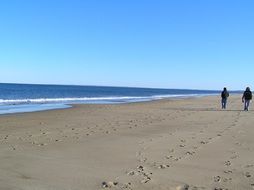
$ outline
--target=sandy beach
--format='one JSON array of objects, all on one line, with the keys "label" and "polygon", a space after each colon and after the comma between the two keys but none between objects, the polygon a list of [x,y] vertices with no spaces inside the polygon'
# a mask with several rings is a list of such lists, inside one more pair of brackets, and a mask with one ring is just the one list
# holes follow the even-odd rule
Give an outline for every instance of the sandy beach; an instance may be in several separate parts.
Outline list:
[{"label": "sandy beach", "polygon": [[220,98],[215,96],[180,100],[164,100],[149,102],[114,105],[77,105],[68,109],[19,114],[5,115],[0,116],[0,190],[97,190],[106,189],[147,190],[174,190],[187,189],[196,190],[211,189],[248,190],[254,189],[254,116],[252,106],[249,112],[242,111],[241,95],[230,96],[228,110],[220,110]]}]

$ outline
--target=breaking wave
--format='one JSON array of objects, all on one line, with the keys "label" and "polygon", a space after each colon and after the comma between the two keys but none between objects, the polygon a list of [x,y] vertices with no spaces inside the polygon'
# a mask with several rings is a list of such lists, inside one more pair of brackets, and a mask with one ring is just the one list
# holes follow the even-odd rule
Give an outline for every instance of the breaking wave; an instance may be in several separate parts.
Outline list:
[{"label": "breaking wave", "polygon": [[180,98],[189,97],[202,96],[199,94],[189,94],[187,95],[165,95],[145,96],[141,97],[137,96],[131,96],[111,97],[83,97],[77,98],[73,97],[65,98],[40,98],[32,99],[34,98],[28,99],[0,99],[0,104],[3,105],[23,104],[36,104],[55,103],[67,103],[65,104],[72,103],[115,103],[120,102],[118,103],[125,102],[127,103],[130,102],[147,101],[163,99],[168,98]]}]

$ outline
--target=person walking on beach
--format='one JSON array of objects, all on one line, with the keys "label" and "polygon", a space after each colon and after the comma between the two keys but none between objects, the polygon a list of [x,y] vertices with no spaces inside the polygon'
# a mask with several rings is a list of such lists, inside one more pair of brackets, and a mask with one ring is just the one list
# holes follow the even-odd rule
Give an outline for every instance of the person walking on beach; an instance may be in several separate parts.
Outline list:
[{"label": "person walking on beach", "polygon": [[227,101],[228,96],[229,98],[229,94],[225,86],[223,90],[221,93],[221,99],[222,109],[226,109]]},{"label": "person walking on beach", "polygon": [[243,94],[242,99],[243,104],[244,102],[244,111],[248,111],[249,110],[249,106],[250,102],[252,99],[252,92],[251,92],[249,87],[247,87]]}]

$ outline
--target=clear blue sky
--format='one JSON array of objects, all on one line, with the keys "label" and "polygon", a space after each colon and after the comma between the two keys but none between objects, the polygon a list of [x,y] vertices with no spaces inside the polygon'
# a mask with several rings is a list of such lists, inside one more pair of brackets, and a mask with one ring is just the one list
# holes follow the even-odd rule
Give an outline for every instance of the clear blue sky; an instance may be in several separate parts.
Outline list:
[{"label": "clear blue sky", "polygon": [[0,82],[22,83],[67,84],[91,85],[128,86],[175,88],[210,89],[220,89],[225,86],[231,89],[244,89],[247,85],[254,88],[254,0],[248,0],[115,0],[1,0],[0,8]]}]

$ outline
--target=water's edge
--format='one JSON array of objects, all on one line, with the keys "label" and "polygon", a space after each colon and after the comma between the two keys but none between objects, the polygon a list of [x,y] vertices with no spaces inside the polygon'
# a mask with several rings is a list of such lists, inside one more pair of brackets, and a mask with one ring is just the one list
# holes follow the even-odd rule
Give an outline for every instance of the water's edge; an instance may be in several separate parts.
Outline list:
[{"label": "water's edge", "polygon": [[140,100],[124,102],[96,102],[82,103],[78,102],[54,103],[33,104],[27,104],[7,105],[1,105],[0,108],[0,115],[6,115],[20,113],[25,113],[38,112],[42,111],[55,110],[71,108],[75,105],[82,104],[112,104],[127,104],[134,103],[149,102],[162,100],[169,99],[179,99],[194,98],[198,98],[208,96],[215,96],[215,94],[210,94],[208,95],[184,96],[180,96],[168,97],[156,99],[144,100]]}]

